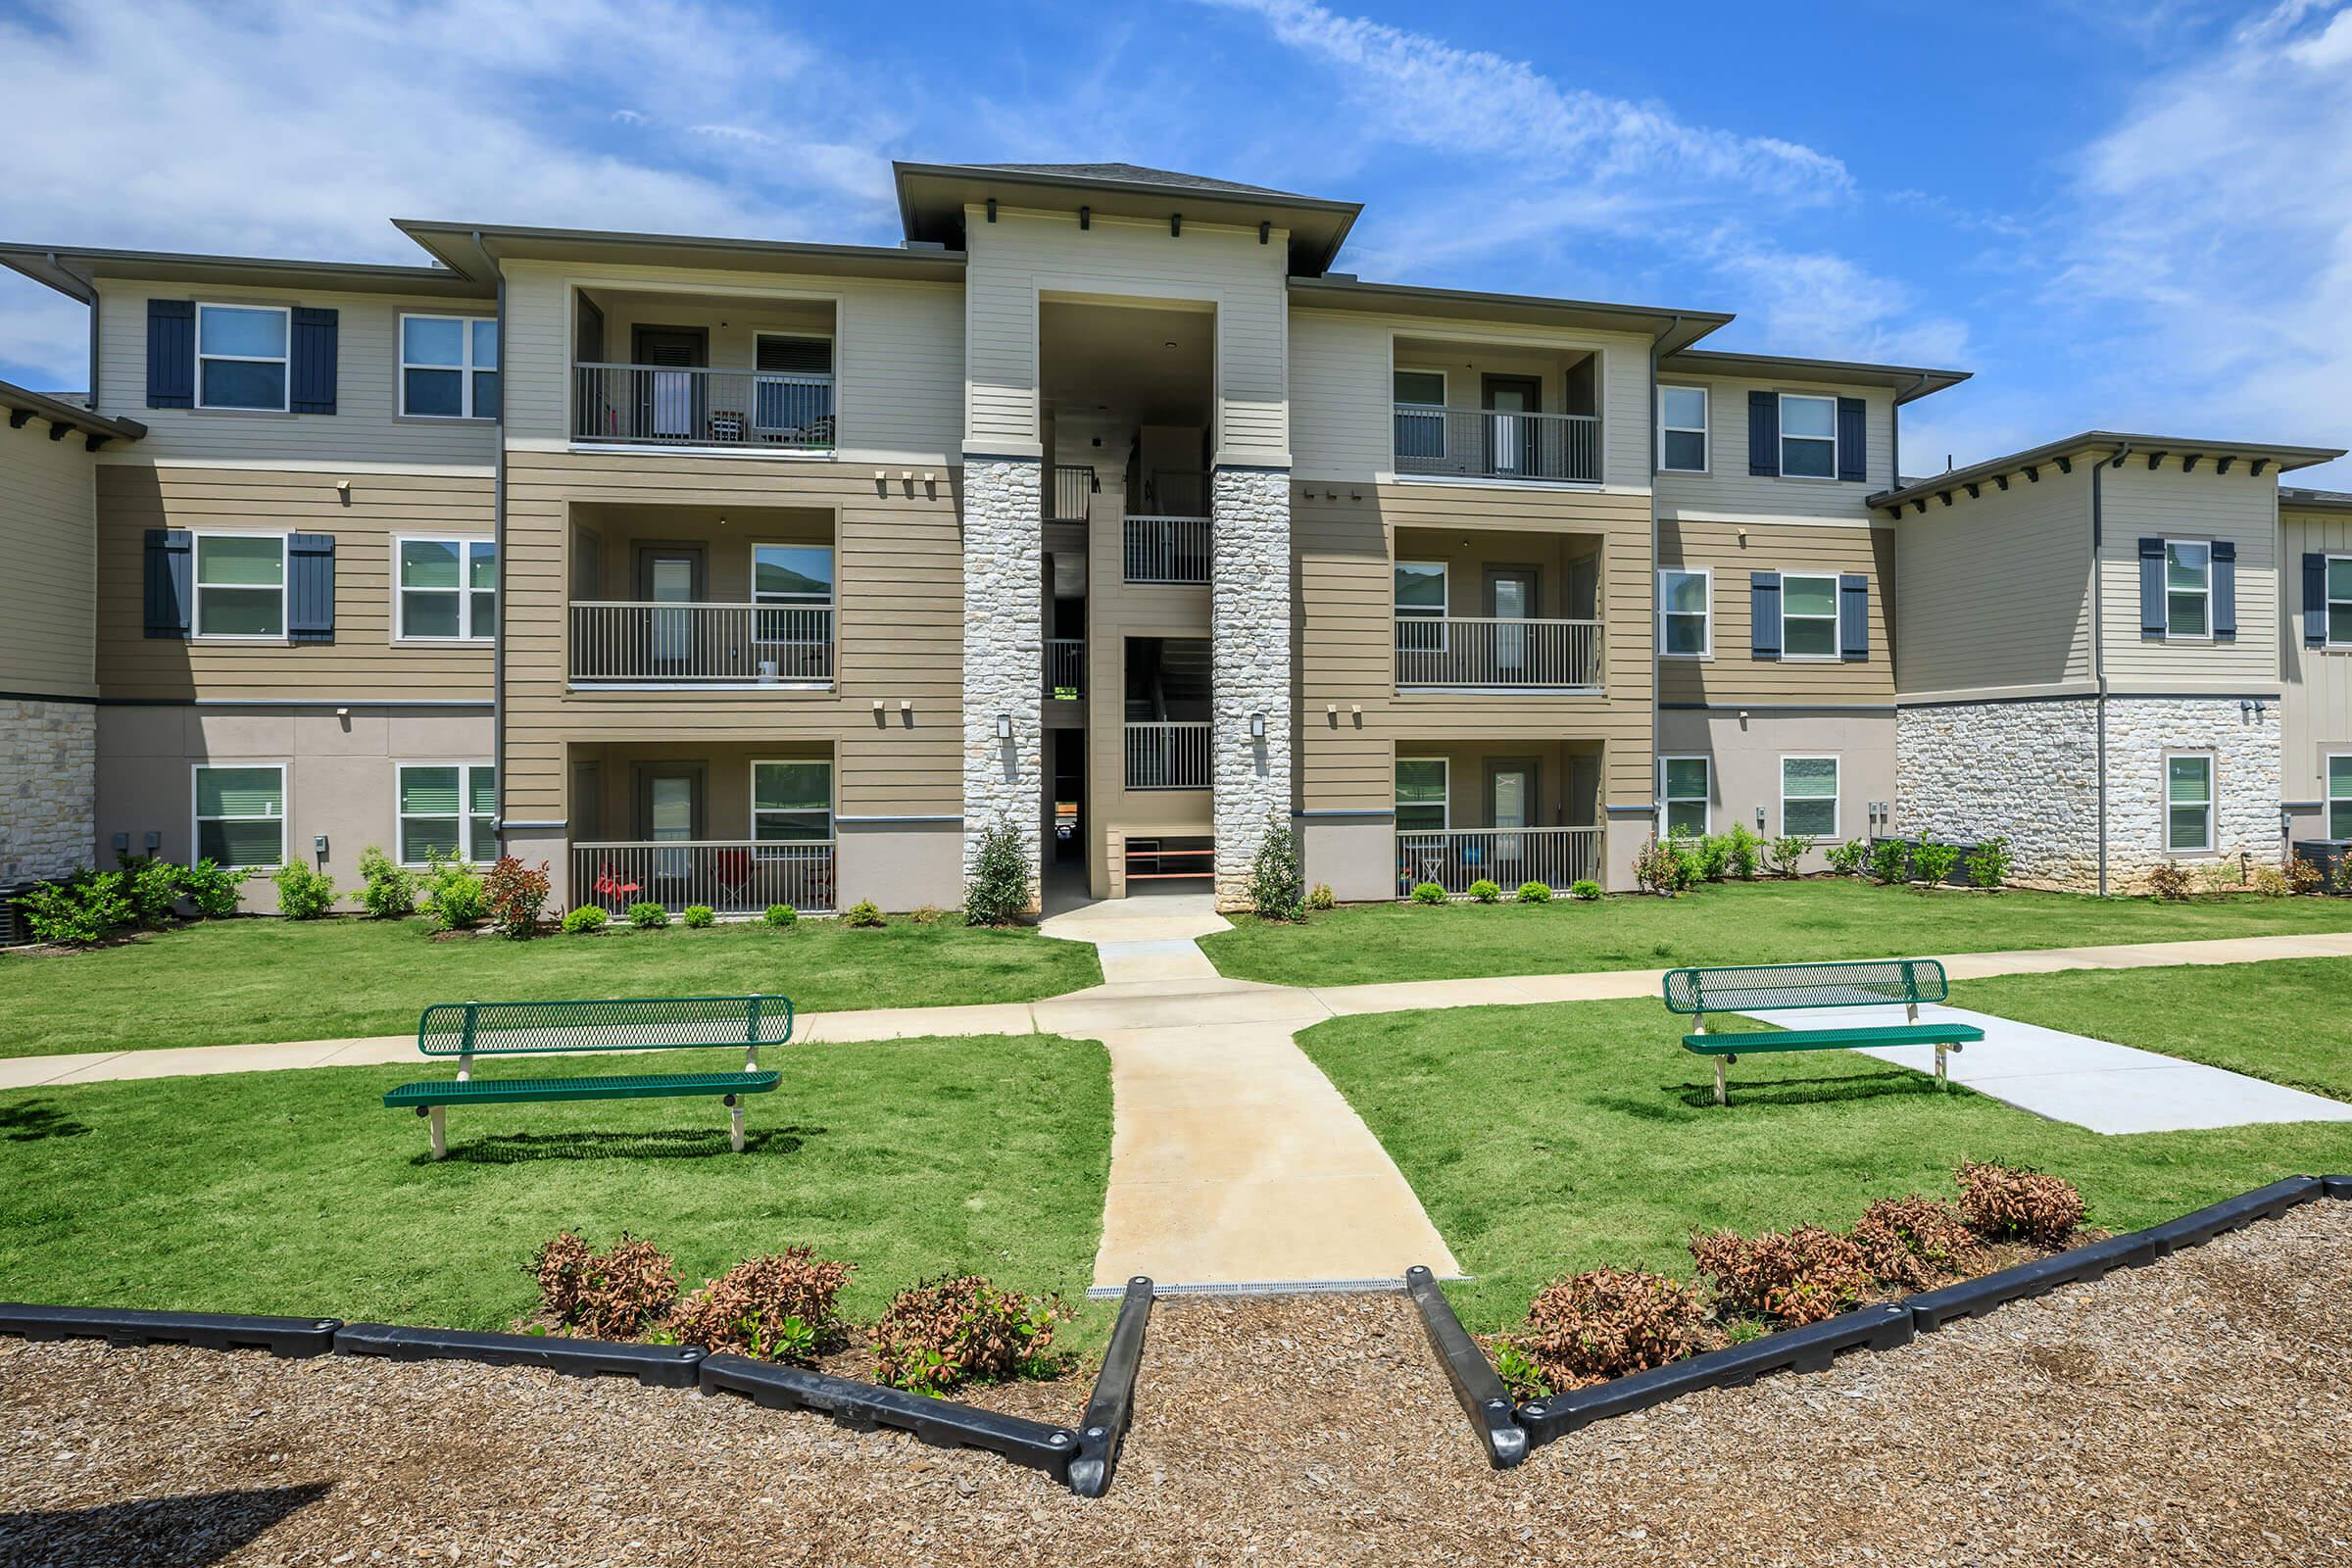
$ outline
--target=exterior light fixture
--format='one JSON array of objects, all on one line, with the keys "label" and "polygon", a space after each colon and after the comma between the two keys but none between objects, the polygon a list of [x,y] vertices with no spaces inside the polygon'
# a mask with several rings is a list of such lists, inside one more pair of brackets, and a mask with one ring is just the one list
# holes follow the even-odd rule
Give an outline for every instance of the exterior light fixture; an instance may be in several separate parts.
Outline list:
[{"label": "exterior light fixture", "polygon": [[1254,711],[1250,718],[1250,734],[1252,739],[1262,741],[1266,736],[1266,719],[1263,711]]},{"label": "exterior light fixture", "polygon": [[1009,742],[1012,738],[1012,719],[1008,713],[1000,713],[996,718],[996,735],[999,740]]}]

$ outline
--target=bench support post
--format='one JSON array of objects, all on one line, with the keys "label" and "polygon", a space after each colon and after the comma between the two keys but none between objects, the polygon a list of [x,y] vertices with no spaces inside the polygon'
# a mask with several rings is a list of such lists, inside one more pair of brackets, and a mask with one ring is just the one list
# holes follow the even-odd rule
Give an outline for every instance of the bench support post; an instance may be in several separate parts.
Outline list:
[{"label": "bench support post", "polygon": [[741,1096],[729,1095],[724,1098],[724,1103],[728,1106],[730,1115],[730,1139],[731,1151],[736,1153],[744,1152],[745,1146],[746,1108]]},{"label": "bench support post", "polygon": [[445,1107],[440,1105],[428,1106],[428,1120],[432,1157],[436,1160],[445,1159],[446,1152]]},{"label": "bench support post", "polygon": [[[1713,1059],[1715,1086],[1715,1102],[1720,1106],[1728,1104],[1725,1063],[1723,1056],[1717,1054]],[[1696,1034],[1703,1035],[1707,1033],[1704,1012],[1694,1014]]]}]

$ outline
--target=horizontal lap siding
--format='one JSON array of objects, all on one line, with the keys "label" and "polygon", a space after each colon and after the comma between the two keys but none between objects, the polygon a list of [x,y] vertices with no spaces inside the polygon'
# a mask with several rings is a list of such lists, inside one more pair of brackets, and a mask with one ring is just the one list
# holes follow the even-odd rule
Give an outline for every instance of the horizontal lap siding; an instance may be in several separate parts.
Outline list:
[{"label": "horizontal lap siding", "polygon": [[1985,483],[1974,500],[1958,492],[1949,508],[1931,496],[1926,513],[1907,507],[1896,525],[1897,672],[1903,693],[1938,693],[2084,681],[2091,677],[2089,597],[2090,510],[2087,466],[2079,464],[2071,476],[2045,466],[2038,483],[2013,473],[2006,491]]},{"label": "horizontal lap siding", "polygon": [[[2136,453],[2103,474],[2101,580],[2105,673],[2112,686],[2184,681],[2207,689],[2221,683],[2246,690],[2276,690],[2280,678],[2278,651],[2278,498],[2275,468],[2255,479],[2241,462],[2227,475],[2217,474],[2211,458],[2184,474],[2179,459],[2166,459],[2154,472]],[[2137,540],[2144,535],[2234,541],[2237,634],[2233,642],[2143,640],[2141,634]]]},{"label": "horizontal lap siding", "polygon": [[92,696],[96,692],[93,651],[96,595],[93,460],[78,430],[53,441],[45,420],[0,433],[0,561],[5,561],[11,599],[5,638],[0,638],[0,690],[46,696]]},{"label": "horizontal lap siding", "polygon": [[2312,513],[2282,517],[2284,603],[2282,618],[2285,681],[2282,722],[2282,793],[2287,800],[2316,800],[2323,797],[2322,759],[2327,752],[2352,751],[2352,650],[2305,647],[2301,565],[2304,553],[2352,555],[2352,514]]},{"label": "horizontal lap siding", "polygon": [[[1867,525],[1697,523],[1660,521],[1658,565],[1711,568],[1713,660],[1662,659],[1658,662],[1660,702],[1762,705],[1891,703],[1895,687],[1890,619],[1899,619],[1886,587],[1892,575],[1893,530]],[[1862,574],[1869,580],[1869,657],[1864,661],[1758,659],[1752,653],[1751,574],[1758,571]]]},{"label": "horizontal lap siding", "polygon": [[[1705,387],[1708,392],[1708,473],[1659,472],[1654,480],[1661,516],[1750,517],[1798,521],[1859,522],[1867,519],[1866,496],[1895,487],[1893,392],[1885,388],[1745,380],[1660,372],[1660,385]],[[1866,407],[1866,479],[1860,482],[1788,478],[1750,474],[1748,416],[1749,393],[1753,390],[1861,399]]]},{"label": "horizontal lap siding", "polygon": [[[492,650],[483,643],[393,643],[392,539],[400,535],[433,534],[487,539],[493,534],[491,479],[365,471],[348,474],[350,505],[343,506],[333,473],[306,470],[161,468],[134,462],[103,462],[98,468],[99,680],[109,699],[318,701],[490,701]],[[144,535],[150,528],[321,533],[335,537],[335,640],[301,644],[187,641],[144,636]]]}]

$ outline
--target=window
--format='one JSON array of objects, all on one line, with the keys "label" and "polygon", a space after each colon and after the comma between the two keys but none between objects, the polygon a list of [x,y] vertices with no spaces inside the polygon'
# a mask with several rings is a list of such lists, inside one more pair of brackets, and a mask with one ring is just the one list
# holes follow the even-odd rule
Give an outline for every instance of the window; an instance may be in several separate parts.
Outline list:
[{"label": "window", "polygon": [[2168,637],[2202,638],[2211,635],[2211,546],[2205,542],[2168,540],[2165,545],[2166,633]]},{"label": "window", "polygon": [[1444,372],[1399,369],[1393,372],[1396,455],[1401,459],[1443,460],[1446,449],[1446,379]]},{"label": "window", "polygon": [[282,412],[288,409],[288,354],[291,311],[285,307],[257,307],[200,304],[197,309],[198,407]]},{"label": "window", "polygon": [[1708,394],[1705,388],[1662,386],[1659,390],[1660,468],[1667,471],[1706,472],[1708,465]]},{"label": "window", "polygon": [[1395,765],[1396,825],[1398,832],[1443,831],[1448,826],[1448,763],[1445,758],[1431,759],[1398,759]]},{"label": "window", "polygon": [[1696,570],[1669,568],[1659,571],[1659,652],[1664,655],[1678,657],[1704,657],[1711,654],[1710,574],[1705,568]]},{"label": "window", "polygon": [[1395,568],[1395,612],[1399,621],[1427,621],[1426,625],[1398,626],[1398,648],[1405,652],[1444,652],[1446,646],[1447,567],[1445,563],[1396,562]]},{"label": "window", "polygon": [[286,634],[285,590],[286,538],[282,535],[198,534],[195,539],[195,633],[200,637],[281,638]]},{"label": "window", "polygon": [[1807,575],[1784,574],[1781,580],[1783,620],[1781,649],[1784,658],[1838,658],[1838,578],[1835,575]]},{"label": "window", "polygon": [[401,859],[405,863],[422,865],[435,855],[483,863],[498,858],[496,769],[488,764],[402,764],[396,771],[397,809]]},{"label": "window", "polygon": [[1702,838],[1710,831],[1710,760],[1702,758],[1661,758],[1664,837],[1675,838]]},{"label": "window", "polygon": [[1838,832],[1838,759],[1835,757],[1788,757],[1782,760],[1781,830],[1784,834],[1818,838],[1835,838]]},{"label": "window", "polygon": [[2327,835],[2333,840],[2352,840],[2352,752],[2329,755],[2326,760]]},{"label": "window", "polygon": [[401,413],[407,416],[496,419],[500,412],[500,387],[498,327],[495,319],[403,315],[400,323],[401,372]]},{"label": "window", "polygon": [[218,766],[197,764],[193,769],[195,855],[229,869],[275,867],[284,861],[284,766],[280,765]]},{"label": "window", "polygon": [[831,429],[819,425],[833,414],[833,343],[829,337],[793,336],[759,332],[755,338],[755,423],[762,432],[786,432],[798,439],[830,444]]},{"label": "window", "polygon": [[2352,646],[2352,556],[2332,556],[2326,561],[2325,577],[2327,644],[2331,647]]},{"label": "window", "polygon": [[496,635],[497,567],[494,542],[479,539],[403,539],[396,541],[398,580],[397,635],[404,639],[489,639]]},{"label": "window", "polygon": [[753,546],[754,601],[763,605],[792,606],[830,606],[833,592],[833,552],[831,546],[811,545],[763,544]]},{"label": "window", "polygon": [[1831,478],[1837,474],[1836,398],[1784,394],[1780,398],[1781,473],[1786,476]]},{"label": "window", "polygon": [[2207,852],[2213,849],[2214,758],[2207,754],[2174,755],[2166,758],[2166,797],[2167,810],[2164,847],[2169,852]]},{"label": "window", "polygon": [[825,760],[755,761],[752,765],[754,839],[761,844],[803,844],[832,839],[832,763]]}]

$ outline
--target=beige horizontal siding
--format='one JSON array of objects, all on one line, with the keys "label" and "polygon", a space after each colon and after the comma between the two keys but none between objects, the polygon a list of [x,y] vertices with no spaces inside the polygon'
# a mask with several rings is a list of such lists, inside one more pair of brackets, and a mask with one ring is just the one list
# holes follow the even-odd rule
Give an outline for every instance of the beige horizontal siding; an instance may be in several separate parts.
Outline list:
[{"label": "beige horizontal siding", "polygon": [[2339,513],[2285,514],[2281,519],[2284,597],[2280,638],[2285,678],[2282,724],[2282,794],[2288,800],[2316,800],[2323,797],[2322,760],[2328,753],[2352,752],[2352,648],[2307,648],[2303,641],[2302,556],[2307,553],[2352,555],[2352,516]]},{"label": "beige horizontal siding", "polygon": [[[2104,472],[2100,563],[2105,675],[2112,686],[2180,683],[2185,689],[2272,690],[2278,684],[2278,506],[2275,468],[2257,479],[2243,463],[2219,475],[2211,458],[2185,473],[2179,459],[2165,458],[2154,471],[2136,453]],[[2235,541],[2237,635],[2233,641],[2142,639],[2140,628],[2138,539],[2144,536]]]},{"label": "beige horizontal siding", "polygon": [[[1895,487],[1894,404],[1890,389],[1817,383],[1782,383],[1720,377],[1661,374],[1660,386],[1701,386],[1708,391],[1708,471],[1703,474],[1660,471],[1654,482],[1661,517],[1748,517],[1801,521],[1862,521],[1868,516],[1865,496]],[[1861,482],[1752,475],[1749,470],[1748,401],[1751,390],[1817,396],[1859,398],[1866,404],[1866,479]]]},{"label": "beige horizontal siding", "polygon": [[79,431],[50,440],[50,425],[37,419],[13,430],[0,430],[0,558],[10,591],[6,635],[0,638],[0,691],[40,696],[88,697],[97,693],[94,655],[97,546],[93,460]]},{"label": "beige horizontal siding", "polygon": [[2005,490],[1985,482],[1975,499],[1958,492],[1949,507],[1932,496],[1924,513],[1907,507],[1895,526],[1895,597],[1898,603],[1896,665],[1899,687],[1905,693],[1950,693],[1988,688],[2013,689],[2089,680],[2091,673],[2089,595],[2090,503],[2087,465],[2079,465],[2071,475],[2045,465],[2036,483],[2012,474]]},{"label": "beige horizontal siding", "polygon": [[[1887,591],[1894,545],[1892,531],[1862,524],[1738,524],[1660,521],[1658,566],[1705,567],[1711,571],[1713,658],[1706,660],[1660,658],[1659,696],[1663,704],[1751,704],[1764,706],[1886,704],[1896,688],[1890,622],[1896,617]],[[1751,572],[1863,574],[1869,581],[1869,657],[1862,661],[1755,658],[1752,651]]]}]

